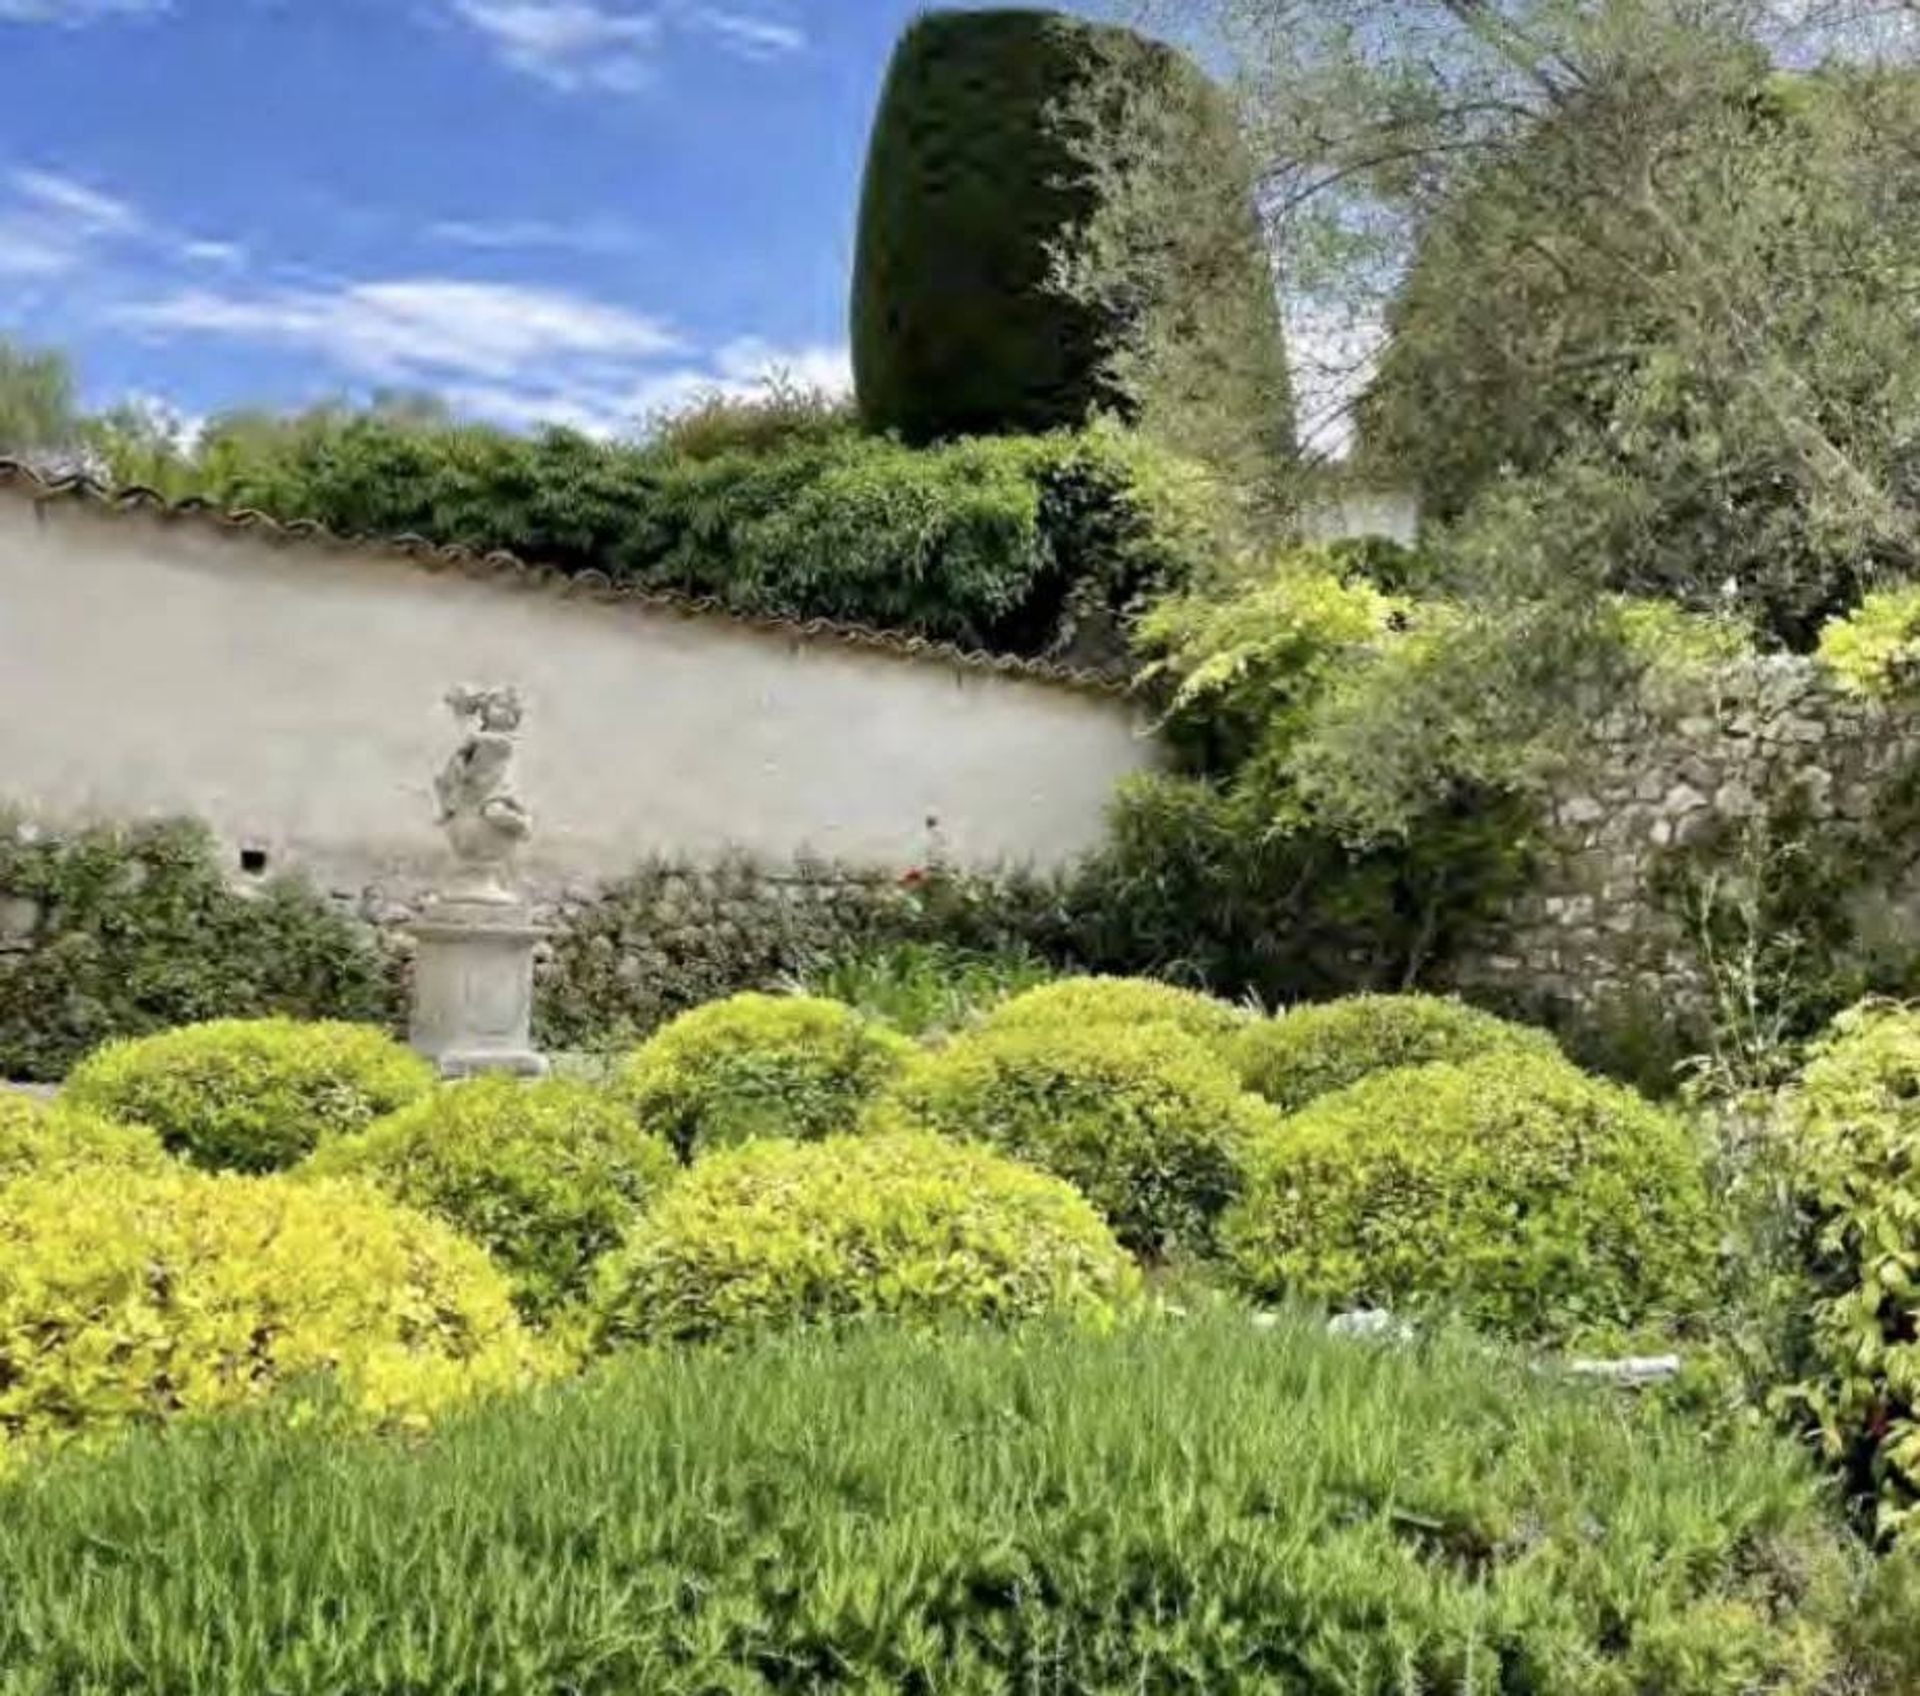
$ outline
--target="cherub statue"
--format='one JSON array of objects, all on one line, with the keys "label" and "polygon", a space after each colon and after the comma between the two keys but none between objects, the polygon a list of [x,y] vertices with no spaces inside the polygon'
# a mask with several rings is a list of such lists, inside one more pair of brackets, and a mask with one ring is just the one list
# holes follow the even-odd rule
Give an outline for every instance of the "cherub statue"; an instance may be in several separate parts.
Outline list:
[{"label": "cherub statue", "polygon": [[505,877],[519,848],[532,833],[531,814],[509,788],[509,775],[524,709],[518,693],[512,686],[459,687],[450,690],[444,699],[458,719],[475,723],[433,784],[440,811],[438,821],[446,832],[460,871],[449,897],[458,900],[510,905],[516,898]]}]

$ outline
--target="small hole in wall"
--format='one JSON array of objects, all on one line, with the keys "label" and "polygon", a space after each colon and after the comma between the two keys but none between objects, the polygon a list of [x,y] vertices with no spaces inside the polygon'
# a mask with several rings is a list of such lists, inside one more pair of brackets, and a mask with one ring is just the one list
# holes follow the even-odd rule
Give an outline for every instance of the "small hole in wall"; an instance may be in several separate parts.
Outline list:
[{"label": "small hole in wall", "polygon": [[268,855],[265,849],[257,847],[241,848],[239,859],[242,872],[249,875],[258,876],[264,874],[268,868]]}]

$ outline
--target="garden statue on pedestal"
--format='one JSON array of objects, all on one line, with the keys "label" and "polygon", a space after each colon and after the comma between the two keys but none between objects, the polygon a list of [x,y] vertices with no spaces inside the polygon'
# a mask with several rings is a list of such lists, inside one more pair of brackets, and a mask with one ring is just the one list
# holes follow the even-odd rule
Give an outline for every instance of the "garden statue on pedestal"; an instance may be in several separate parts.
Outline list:
[{"label": "garden statue on pedestal", "polygon": [[534,949],[542,934],[511,882],[515,859],[532,832],[531,814],[511,790],[510,775],[524,709],[518,691],[508,686],[462,687],[447,692],[446,703],[470,730],[433,782],[439,820],[454,854],[455,870],[445,890],[412,928],[417,945],[410,1038],[414,1047],[436,1063],[444,1077],[462,1077],[491,1071],[537,1077],[548,1069],[530,1041]]}]

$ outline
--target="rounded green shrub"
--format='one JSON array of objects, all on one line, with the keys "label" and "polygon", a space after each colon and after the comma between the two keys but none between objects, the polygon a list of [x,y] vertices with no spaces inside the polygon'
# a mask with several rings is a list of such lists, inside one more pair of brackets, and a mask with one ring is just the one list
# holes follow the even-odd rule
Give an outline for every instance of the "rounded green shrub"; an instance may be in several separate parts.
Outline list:
[{"label": "rounded green shrub", "polygon": [[67,1079],[63,1099],[111,1118],[152,1126],[168,1148],[204,1168],[258,1173],[289,1168],[330,1137],[355,1131],[425,1095],[436,1082],[432,1066],[377,1029],[345,1023],[268,1019],[212,1022],[106,1045],[89,1056]]},{"label": "rounded green shrub", "polygon": [[1546,1032],[1505,1020],[1454,999],[1417,994],[1362,994],[1326,1003],[1303,1005],[1246,1027],[1234,1040],[1233,1057],[1245,1085],[1288,1113],[1319,1097],[1381,1071],[1445,1061],[1460,1062],[1496,1054],[1532,1055],[1548,1059],[1560,1057],[1559,1047]]},{"label": "rounded green shrub", "polygon": [[144,1127],[119,1124],[80,1109],[41,1103],[19,1093],[0,1089],[0,1184],[16,1178],[48,1175],[96,1165],[117,1166],[151,1172],[164,1169],[171,1163],[156,1134]]},{"label": "rounded green shrub", "polygon": [[1210,1251],[1219,1214],[1239,1189],[1245,1152],[1279,1123],[1271,1107],[1241,1090],[1225,1063],[1193,1038],[1165,1023],[1111,1024],[1041,1021],[973,1032],[915,1067],[874,1115],[876,1123],[910,1123],[958,1139],[982,1141],[1069,1181],[1094,1203],[1129,1250],[1151,1258]]},{"label": "rounded green shrub", "polygon": [[679,1170],[666,1142],[643,1130],[620,1102],[585,1083],[557,1078],[528,1084],[506,1077],[487,1077],[445,1086],[363,1131],[324,1143],[302,1169],[313,1176],[363,1177],[402,1202],[444,1220],[489,1250],[514,1282],[517,1303],[528,1318],[543,1319],[583,1293],[593,1263],[618,1242],[646,1204]]},{"label": "rounded green shrub", "polygon": [[1080,1320],[1103,1320],[1132,1295],[1137,1274],[1095,1212],[1069,1185],[981,1150],[920,1133],[803,1142],[764,1141],[710,1155],[692,1169],[642,1218],[625,1245],[602,1262],[593,1299],[601,1342],[698,1340],[785,1326],[883,1317],[914,1324],[966,1319],[1006,1321],[1054,1315]]},{"label": "rounded green shrub", "polygon": [[1651,1331],[1697,1315],[1716,1252],[1701,1154],[1687,1125],[1622,1086],[1587,1077],[1562,1059],[1509,1053],[1380,1073],[1309,1104],[1262,1141],[1249,1160],[1246,1190],[1222,1223],[1222,1245],[1239,1283],[1257,1298],[1307,1297],[1339,1305],[1451,1311],[1492,1332],[1530,1341],[1565,1341]]},{"label": "rounded green shrub", "polygon": [[1801,1075],[1782,1097],[1782,1115],[1791,1185],[1804,1228],[1810,1318],[1808,1376],[1796,1389],[1832,1457],[1846,1465],[1875,1504],[1884,1530],[1911,1534],[1920,1521],[1920,1008],[1870,1002],[1843,1013],[1815,1046]]},{"label": "rounded green shrub", "polygon": [[1150,979],[1089,976],[1061,979],[1032,988],[1004,1002],[989,1017],[987,1024],[994,1029],[1053,1027],[1136,1026],[1152,1023],[1170,1025],[1191,1037],[1216,1048],[1234,1038],[1251,1023],[1249,1014],[1213,996]]},{"label": "rounded green shrub", "polygon": [[615,1086],[646,1127],[666,1137],[684,1161],[708,1150],[762,1137],[814,1139],[852,1130],[866,1102],[898,1073],[915,1051],[912,1042],[838,1003],[814,997],[745,993],[695,1009],[670,1022],[624,1061]]},{"label": "rounded green shrub", "polygon": [[505,1281],[481,1251],[445,1227],[356,1185],[201,1173],[180,1166],[157,1174],[96,1167],[9,1184],[0,1214],[0,1451],[247,1404],[278,1390],[324,1398],[354,1420],[378,1427],[409,1427],[468,1394],[518,1385],[538,1367],[539,1356],[516,1320]]}]

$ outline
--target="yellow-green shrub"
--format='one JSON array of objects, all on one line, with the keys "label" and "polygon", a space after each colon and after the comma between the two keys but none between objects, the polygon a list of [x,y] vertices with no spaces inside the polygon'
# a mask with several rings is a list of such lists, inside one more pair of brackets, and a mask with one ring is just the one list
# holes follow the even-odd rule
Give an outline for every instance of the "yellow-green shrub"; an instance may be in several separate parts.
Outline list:
[{"label": "yellow-green shrub", "polygon": [[103,1164],[148,1171],[162,1170],[171,1164],[155,1133],[144,1127],[119,1124],[76,1108],[43,1104],[23,1095],[0,1088],[0,1184],[16,1178],[48,1175],[83,1167]]},{"label": "yellow-green shrub", "polygon": [[9,1184],[0,1213],[0,1447],[70,1438],[253,1402],[282,1387],[293,1398],[318,1397],[375,1427],[410,1427],[469,1394],[518,1385],[538,1368],[539,1355],[515,1318],[505,1281],[482,1251],[443,1226],[355,1184],[205,1174],[182,1168],[147,1174],[100,1167]]},{"label": "yellow-green shrub", "polygon": [[1904,584],[1874,591],[1846,616],[1829,622],[1821,630],[1817,655],[1843,690],[1864,697],[1886,696],[1912,684],[1920,674],[1920,585]]},{"label": "yellow-green shrub", "polygon": [[1249,1014],[1212,996],[1151,979],[1090,976],[1060,979],[1035,987],[1001,1004],[986,1021],[994,1029],[1051,1027],[1134,1026],[1151,1023],[1169,1024],[1191,1037],[1217,1047],[1249,1023]]},{"label": "yellow-green shrub", "polygon": [[1920,1009],[1890,1004],[1865,1004],[1841,1015],[1815,1048],[1801,1076],[1782,1098],[1792,1188],[1804,1219],[1809,1280],[1811,1373],[1797,1389],[1833,1457],[1847,1463],[1873,1494],[1884,1529],[1898,1533],[1920,1525]]},{"label": "yellow-green shrub", "polygon": [[1700,1152],[1687,1125],[1621,1086],[1587,1077],[1562,1059],[1510,1053],[1381,1073],[1315,1101],[1289,1118],[1252,1153],[1245,1193],[1222,1222],[1222,1243],[1237,1280],[1257,1298],[1302,1296],[1340,1305],[1454,1312],[1491,1331],[1527,1340],[1573,1340],[1664,1328],[1696,1314],[1716,1251]]},{"label": "yellow-green shrub", "polygon": [[80,1064],[65,1083],[64,1099],[109,1117],[151,1126],[169,1148],[205,1169],[265,1172],[292,1166],[325,1139],[358,1130],[426,1094],[435,1081],[429,1064],[375,1028],[344,1023],[267,1020],[213,1022],[105,1045]]},{"label": "yellow-green shrub", "polygon": [[1071,1182],[1097,1206],[1126,1247],[1149,1257],[1210,1250],[1218,1213],[1239,1190],[1244,1151],[1279,1122],[1272,1109],[1241,1089],[1225,1062],[1207,1047],[1169,1024],[1072,1023],[1043,1020],[1005,1027],[992,1023],[918,1064],[874,1115],[875,1122],[910,1123],[959,1139],[983,1141]]},{"label": "yellow-green shrub", "polygon": [[666,1025],[622,1063],[615,1086],[645,1126],[665,1136],[685,1160],[707,1150],[764,1137],[815,1139],[852,1130],[866,1101],[892,1079],[915,1051],[911,1042],[839,1003],[815,997],[745,993],[692,1010]]},{"label": "yellow-green shrub", "polygon": [[679,1169],[665,1141],[641,1129],[620,1102],[582,1082],[553,1078],[527,1085],[511,1078],[491,1077],[445,1086],[365,1130],[322,1145],[302,1170],[314,1176],[362,1176],[395,1198],[444,1220],[487,1248],[514,1281],[516,1301],[527,1316],[542,1319],[583,1292],[592,1264],[619,1241],[646,1203]]},{"label": "yellow-green shrub", "polygon": [[1418,994],[1362,994],[1326,1003],[1302,1005],[1249,1026],[1235,1038],[1231,1054],[1247,1087],[1289,1113],[1316,1098],[1381,1071],[1442,1061],[1465,1061],[1500,1052],[1560,1058],[1560,1049],[1546,1032],[1507,1021],[1454,999]]},{"label": "yellow-green shrub", "polygon": [[1007,1321],[1051,1315],[1099,1321],[1132,1296],[1137,1274],[1093,1209],[1066,1184],[982,1150],[912,1133],[799,1142],[766,1140],[707,1156],[666,1192],[598,1271],[594,1303],[601,1342],[697,1340],[784,1326],[885,1317],[913,1324],[965,1319]]}]

